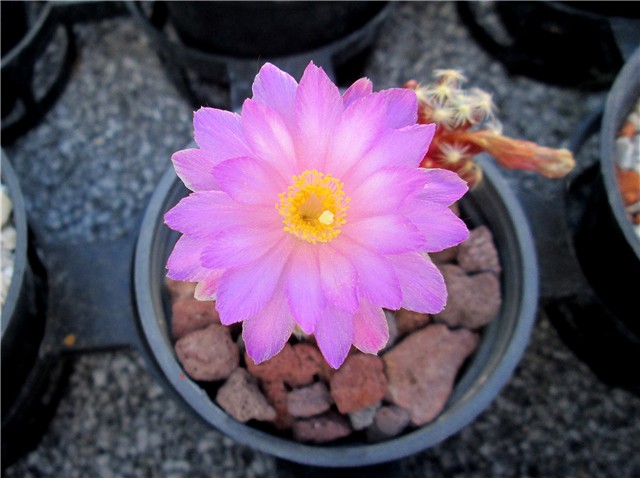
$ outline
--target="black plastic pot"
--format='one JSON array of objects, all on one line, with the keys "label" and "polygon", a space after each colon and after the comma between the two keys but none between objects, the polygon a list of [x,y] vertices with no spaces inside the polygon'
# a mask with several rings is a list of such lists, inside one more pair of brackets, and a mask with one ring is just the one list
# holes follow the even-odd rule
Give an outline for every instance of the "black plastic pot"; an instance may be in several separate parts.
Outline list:
[{"label": "black plastic pot", "polygon": [[14,270],[7,298],[2,308],[1,324],[2,384],[2,463],[3,470],[22,454],[35,446],[44,432],[56,407],[68,376],[70,363],[66,360],[53,361],[41,355],[41,346],[46,324],[46,276],[35,252],[33,240],[28,227],[25,205],[18,178],[3,151],[1,169],[2,181],[8,189],[13,205],[12,221],[17,233],[17,241],[14,256]]},{"label": "black plastic pot", "polygon": [[166,261],[179,235],[163,225],[163,214],[188,193],[172,169],[167,171],[153,195],[144,218],[135,253],[134,274],[136,305],[143,338],[164,383],[188,409],[205,422],[243,444],[293,462],[324,467],[358,467],[392,461],[431,447],[467,425],[488,406],[508,380],[520,359],[527,344],[537,308],[538,290],[538,274],[534,246],[522,209],[495,167],[488,162],[484,164],[485,178],[482,184],[463,199],[463,217],[468,218],[471,225],[487,224],[493,232],[503,267],[502,281],[503,303],[499,316],[484,330],[480,346],[462,373],[444,410],[433,422],[409,433],[386,442],[375,444],[350,442],[338,445],[311,446],[240,423],[225,413],[204,389],[186,376],[176,357],[170,333],[171,309],[164,283]]},{"label": "black plastic pot", "polygon": [[640,395],[640,372],[634,364],[640,363],[640,321],[637,304],[638,277],[640,277],[640,242],[624,209],[614,170],[615,139],[625,119],[640,95],[640,48],[626,64],[616,79],[608,95],[604,109],[596,111],[579,126],[569,143],[580,164],[580,153],[588,138],[600,133],[599,161],[577,173],[570,183],[565,196],[567,209],[567,225],[571,235],[572,253],[582,272],[586,283],[581,294],[562,301],[555,301],[546,305],[546,311],[563,339],[600,379],[609,385],[623,387]]},{"label": "black plastic pot", "polygon": [[[610,85],[621,66],[629,44],[634,48],[637,43],[640,15],[632,3],[611,1],[607,2],[569,2],[549,1],[493,2],[491,8],[483,13],[482,8],[487,8],[474,2],[457,2],[459,16],[478,43],[492,56],[503,63],[510,73],[524,75],[554,84],[587,88],[602,88]],[[483,18],[488,13],[497,16],[498,23],[491,24]]]},{"label": "black plastic pot", "polygon": [[[588,202],[581,207],[582,212],[573,226],[576,254],[586,278],[603,302],[636,336],[640,337],[640,318],[637,312],[637,279],[640,275],[640,241],[625,210],[615,174],[615,140],[626,118],[640,97],[640,49],[638,49],[619,74],[608,95],[600,132],[600,150],[599,161],[593,169],[588,169],[574,180],[569,189],[569,202]],[[581,145],[575,145],[576,150]]]},{"label": "black plastic pot", "polygon": [[315,49],[342,38],[362,27],[384,7],[384,2],[358,1],[334,2],[326,1],[248,2],[205,2],[193,1],[179,2],[166,2],[169,20],[186,45],[207,52],[240,57],[283,56]]},{"label": "black plastic pot", "polygon": [[[149,37],[160,58],[170,80],[196,109],[204,104],[227,109],[238,107],[246,97],[252,97],[251,84],[260,64],[269,61],[299,78],[311,59],[340,83],[349,83],[360,77],[359,69],[376,37],[377,31],[393,5],[387,2],[192,2],[175,2],[153,2],[151,12],[147,13],[140,2],[126,2],[127,9]],[[221,86],[230,89],[230,101],[210,97],[198,89],[198,83]],[[167,26],[171,22],[185,42],[172,37]],[[220,31],[213,28],[213,24],[220,25]],[[335,15],[333,24],[329,18]]]},{"label": "black plastic pot", "polygon": [[[40,4],[25,2],[2,2],[2,56],[1,60],[2,92],[2,144],[8,144],[39,123],[62,93],[69,79],[76,56],[75,38],[70,25],[61,23],[59,11],[51,1]],[[46,85],[36,84],[36,63],[42,58],[50,43],[54,42],[59,29],[64,33],[65,53],[56,66],[57,70],[44,79],[40,78]],[[33,21],[28,20],[33,17]]]}]

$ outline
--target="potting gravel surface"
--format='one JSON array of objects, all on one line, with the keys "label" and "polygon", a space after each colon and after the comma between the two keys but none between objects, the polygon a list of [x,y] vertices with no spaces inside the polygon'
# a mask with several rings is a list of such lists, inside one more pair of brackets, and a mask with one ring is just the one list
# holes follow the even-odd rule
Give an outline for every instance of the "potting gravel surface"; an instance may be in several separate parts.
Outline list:
[{"label": "potting gravel surface", "polygon": [[[170,84],[149,41],[130,17],[122,17],[74,26],[81,55],[64,94],[39,126],[5,149],[20,177],[30,217],[40,237],[51,242],[82,242],[115,239],[135,227],[162,173],[169,167],[171,154],[191,142],[192,109]],[[434,447],[399,463],[405,477],[470,476],[623,477],[640,476],[640,397],[604,384],[566,347],[544,314],[540,311],[526,352],[513,377],[497,398],[469,427]],[[79,355],[67,389],[46,434],[37,448],[6,470],[5,477],[264,477],[287,476],[273,457],[240,445],[195,419],[153,380],[141,358],[128,350]],[[365,72],[377,89],[399,86],[409,79],[428,82],[433,68],[461,68],[472,85],[492,92],[507,135],[561,148],[583,117],[603,101],[604,94],[554,87],[522,77],[514,77],[476,45],[458,19],[453,3],[398,3],[381,31]],[[565,184],[521,172],[505,172],[510,184],[517,188],[526,206],[540,250],[555,252],[564,238],[536,225],[563,214],[558,198]],[[540,260],[542,268],[541,292],[548,297],[572,290],[576,282],[568,275],[560,275],[562,259],[547,254]],[[560,264],[555,270],[548,265],[553,259]]]}]

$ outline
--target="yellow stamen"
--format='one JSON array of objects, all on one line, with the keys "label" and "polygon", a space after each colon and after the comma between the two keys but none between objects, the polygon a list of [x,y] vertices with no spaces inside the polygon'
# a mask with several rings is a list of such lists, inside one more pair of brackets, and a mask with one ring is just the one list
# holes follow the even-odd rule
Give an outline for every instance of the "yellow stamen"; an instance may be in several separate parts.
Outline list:
[{"label": "yellow stamen", "polygon": [[293,176],[291,185],[286,192],[280,194],[280,200],[276,207],[283,218],[284,230],[294,235],[300,239],[314,244],[318,242],[329,242],[341,233],[340,227],[346,223],[346,213],[350,199],[345,194],[343,190],[343,183],[330,175],[326,175],[315,170],[307,170],[298,176]]}]

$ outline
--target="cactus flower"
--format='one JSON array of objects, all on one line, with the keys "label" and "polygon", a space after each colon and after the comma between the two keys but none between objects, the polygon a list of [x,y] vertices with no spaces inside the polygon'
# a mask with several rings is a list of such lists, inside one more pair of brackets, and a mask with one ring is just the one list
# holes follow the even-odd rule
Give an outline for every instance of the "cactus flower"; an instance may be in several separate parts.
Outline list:
[{"label": "cactus flower", "polygon": [[419,167],[433,136],[434,125],[417,124],[417,99],[414,91],[401,88],[372,93],[372,83],[364,78],[357,81],[342,95],[323,70],[310,62],[298,84],[290,75],[267,63],[254,79],[253,98],[245,101],[240,114],[204,107],[194,114],[195,138],[198,148],[179,151],[172,158],[177,174],[192,192],[165,215],[166,225],[182,233],[168,261],[168,274],[172,279],[197,282],[196,298],[215,301],[223,325],[241,322],[247,353],[257,364],[279,353],[297,326],[306,334],[313,334],[326,361],[334,368],[340,367],[352,345],[366,353],[377,353],[389,339],[383,308],[435,313],[443,309],[446,299],[444,279],[426,254],[456,245],[468,237],[466,225],[447,208],[467,191],[467,186],[454,172]]}]

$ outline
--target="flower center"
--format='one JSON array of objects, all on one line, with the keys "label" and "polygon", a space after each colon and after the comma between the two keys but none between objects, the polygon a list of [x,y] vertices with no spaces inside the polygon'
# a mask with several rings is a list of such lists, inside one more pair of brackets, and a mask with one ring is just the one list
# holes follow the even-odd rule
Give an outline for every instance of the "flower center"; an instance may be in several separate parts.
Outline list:
[{"label": "flower center", "polygon": [[314,244],[318,242],[329,242],[340,234],[342,225],[346,223],[346,213],[350,199],[345,194],[343,190],[343,183],[330,175],[326,175],[314,170],[306,170],[302,174],[292,177],[292,185],[288,187],[287,191],[279,195],[281,201],[275,206],[283,217],[284,230],[293,234],[298,238]]}]

